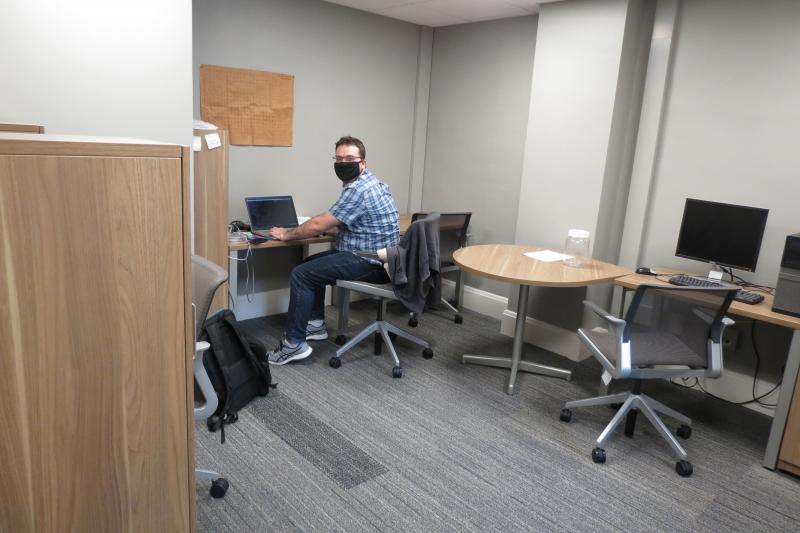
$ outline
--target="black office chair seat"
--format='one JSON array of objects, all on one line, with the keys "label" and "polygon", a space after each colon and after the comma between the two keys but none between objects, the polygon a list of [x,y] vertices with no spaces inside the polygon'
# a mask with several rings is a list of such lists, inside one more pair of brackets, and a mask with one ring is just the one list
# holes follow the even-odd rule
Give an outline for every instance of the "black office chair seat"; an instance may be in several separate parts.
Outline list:
[{"label": "black office chair seat", "polygon": [[393,289],[391,283],[381,284],[375,284],[366,282],[345,280],[338,280],[336,284],[337,286],[345,289],[354,290],[361,293],[389,300],[394,300],[395,298]]},{"label": "black office chair seat", "polygon": [[[666,332],[634,333],[631,337],[632,367],[646,367],[662,365],[683,365],[693,368],[707,368],[707,358],[701,356],[686,345],[681,338],[674,334]],[[595,347],[616,367],[617,361],[616,338],[610,333],[583,329],[582,332]]]},{"label": "black office chair seat", "polygon": [[440,265],[440,273],[446,273],[460,270],[460,267],[451,261],[442,261]]}]

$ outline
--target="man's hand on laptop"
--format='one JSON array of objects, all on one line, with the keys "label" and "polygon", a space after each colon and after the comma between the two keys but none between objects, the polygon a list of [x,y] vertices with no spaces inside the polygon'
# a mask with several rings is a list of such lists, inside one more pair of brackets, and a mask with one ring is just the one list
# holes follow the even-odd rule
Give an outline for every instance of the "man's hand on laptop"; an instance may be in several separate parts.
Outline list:
[{"label": "man's hand on laptop", "polygon": [[287,228],[279,227],[273,227],[268,230],[269,235],[274,239],[282,241],[289,230]]},{"label": "man's hand on laptop", "polygon": [[303,224],[293,228],[275,227],[268,230],[269,235],[275,239],[283,241],[303,239],[317,236],[325,233],[331,231],[338,226],[339,222],[329,211],[305,221]]}]

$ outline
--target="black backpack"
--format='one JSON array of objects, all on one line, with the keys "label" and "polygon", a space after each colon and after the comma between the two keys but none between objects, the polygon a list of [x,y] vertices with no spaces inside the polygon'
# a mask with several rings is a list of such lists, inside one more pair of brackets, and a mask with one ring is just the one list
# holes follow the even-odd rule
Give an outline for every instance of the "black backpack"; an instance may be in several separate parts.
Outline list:
[{"label": "black backpack", "polygon": [[238,411],[247,405],[254,397],[267,395],[276,385],[271,382],[271,375],[265,348],[261,343],[247,338],[240,330],[234,312],[224,309],[208,318],[203,327],[199,340],[209,342],[210,348],[204,352],[203,361],[211,382],[219,398],[219,402],[216,412],[206,421],[210,431],[222,430],[222,443],[225,439],[224,425],[238,421]]}]

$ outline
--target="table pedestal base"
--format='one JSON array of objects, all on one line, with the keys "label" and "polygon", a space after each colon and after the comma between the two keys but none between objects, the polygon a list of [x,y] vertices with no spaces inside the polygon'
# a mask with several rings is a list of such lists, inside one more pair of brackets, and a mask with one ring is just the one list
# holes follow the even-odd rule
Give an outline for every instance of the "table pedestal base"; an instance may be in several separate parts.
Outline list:
[{"label": "table pedestal base", "polygon": [[518,371],[533,373],[570,380],[572,371],[521,360],[529,286],[521,284],[519,294],[515,327],[514,340],[511,357],[497,357],[467,354],[462,356],[462,363],[476,364],[486,366],[511,369],[506,391],[510,395],[514,394],[516,377]]}]

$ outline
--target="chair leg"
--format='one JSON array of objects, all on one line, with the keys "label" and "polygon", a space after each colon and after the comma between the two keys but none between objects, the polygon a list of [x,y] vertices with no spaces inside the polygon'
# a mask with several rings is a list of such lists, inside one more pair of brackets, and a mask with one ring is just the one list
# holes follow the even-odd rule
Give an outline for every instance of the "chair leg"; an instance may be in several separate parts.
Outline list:
[{"label": "chair leg", "polygon": [[564,407],[569,409],[570,408],[605,405],[624,402],[628,397],[630,393],[622,393],[579,400],[570,401],[565,403]]},{"label": "chair leg", "polygon": [[444,298],[441,298],[441,302],[454,313],[459,313],[459,310],[455,307],[448,301]]},{"label": "chair leg", "polygon": [[664,423],[648,403],[639,399],[639,408],[652,424],[663,438],[664,438],[679,457],[680,459],[685,460],[688,456],[684,449],[677,440]]},{"label": "chair leg", "polygon": [[336,357],[339,357],[361,341],[370,335],[378,330],[379,322],[373,322],[344,345],[336,350]]},{"label": "chair leg", "polygon": [[604,443],[618,426],[626,416],[629,411],[633,408],[633,404],[637,401],[637,397],[630,395],[627,399],[600,435],[596,441],[597,447],[602,448]]},{"label": "chair leg", "polygon": [[387,322],[381,322],[378,329],[382,337],[385,344],[389,350],[393,358],[395,363],[395,367],[400,367],[400,362],[390,337],[389,336],[389,330]]},{"label": "chair leg", "polygon": [[335,287],[336,291],[338,311],[339,311],[338,328],[338,334],[343,334],[345,329],[347,329],[349,321],[350,295],[350,291],[341,287]]},{"label": "chair leg", "polygon": [[196,468],[195,471],[195,476],[197,480],[204,480],[213,481],[221,477],[219,473],[211,470]]},{"label": "chair leg", "polygon": [[412,342],[424,348],[429,348],[430,346],[428,342],[409,333],[395,326],[391,323],[385,322],[384,325],[387,331],[395,334],[399,337],[403,338]]},{"label": "chair leg", "polygon": [[627,414],[624,431],[625,436],[632,438],[634,434],[638,410],[634,408]]},{"label": "chair leg", "polygon": [[682,423],[690,426],[692,422],[691,419],[658,401],[646,395],[641,395],[643,400],[647,402],[656,413],[660,413],[670,417]]},{"label": "chair leg", "polygon": [[463,272],[460,268],[456,273],[455,299],[455,307],[460,309],[462,307],[463,303],[464,281]]}]

